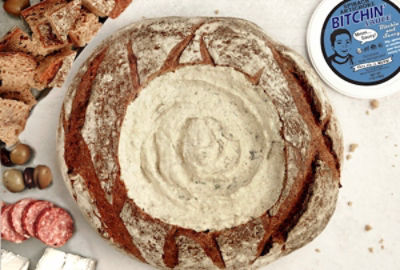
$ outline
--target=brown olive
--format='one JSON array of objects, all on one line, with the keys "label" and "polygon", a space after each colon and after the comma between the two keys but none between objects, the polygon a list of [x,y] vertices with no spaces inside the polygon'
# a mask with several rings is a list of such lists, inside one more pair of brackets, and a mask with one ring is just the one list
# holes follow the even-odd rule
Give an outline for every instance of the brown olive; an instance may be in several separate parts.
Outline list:
[{"label": "brown olive", "polygon": [[31,150],[29,146],[25,144],[18,144],[10,153],[10,158],[13,163],[18,165],[22,165],[26,163],[30,160],[31,156]]},{"label": "brown olive", "polygon": [[6,170],[3,174],[3,183],[6,188],[11,192],[20,192],[24,190],[25,188],[22,172],[16,169],[8,169],[10,170]]},{"label": "brown olive", "polygon": [[29,0],[6,0],[3,7],[4,7],[5,11],[15,16],[19,16],[21,11],[22,10],[27,7],[29,6]]},{"label": "brown olive", "polygon": [[2,147],[0,151],[1,163],[2,165],[8,167],[10,167],[14,165],[11,161],[10,158],[10,153],[7,149],[3,148]]},{"label": "brown olive", "polygon": [[53,179],[51,171],[48,166],[42,165],[38,165],[34,170],[34,176],[33,174],[34,182],[40,189],[42,189],[47,188],[52,182]]}]

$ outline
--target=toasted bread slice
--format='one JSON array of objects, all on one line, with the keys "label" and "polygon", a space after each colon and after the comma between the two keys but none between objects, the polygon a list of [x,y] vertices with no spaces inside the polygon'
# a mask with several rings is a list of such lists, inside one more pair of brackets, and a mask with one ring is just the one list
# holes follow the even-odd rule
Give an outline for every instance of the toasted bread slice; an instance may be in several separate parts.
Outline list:
[{"label": "toasted bread slice", "polygon": [[18,142],[18,137],[20,133],[24,130],[30,111],[30,106],[23,103],[19,101],[13,100],[4,99],[0,98],[0,140],[4,142],[8,146],[13,145]]},{"label": "toasted bread slice", "polygon": [[46,15],[47,14],[51,13],[54,11],[67,4],[67,0],[44,0],[39,3],[21,11],[21,14],[32,30],[39,24],[46,20],[47,20]]},{"label": "toasted bread slice", "polygon": [[59,52],[53,55],[48,56],[40,63],[35,72],[34,80],[39,85],[35,87],[39,89],[39,90],[43,89],[48,86],[53,81],[63,65],[64,60],[71,55],[75,56],[77,53],[69,48],[66,48]]},{"label": "toasted bread slice", "polygon": [[21,89],[25,87],[34,85],[34,76],[37,63],[33,57],[27,54],[19,52],[0,52],[0,89]]},{"label": "toasted bread slice", "polygon": [[47,55],[53,52],[61,49],[65,47],[69,44],[67,41],[63,41],[59,39],[58,38],[52,30],[52,28],[50,24],[46,19],[45,21],[43,21],[37,25],[32,29],[33,33],[33,39],[38,45],[37,50],[38,54],[43,55]]},{"label": "toasted bread slice", "polygon": [[51,14],[55,11],[67,5],[67,0],[45,0],[22,11],[21,10],[21,14],[30,27],[33,33],[32,38],[34,43],[37,48],[36,50],[38,55],[46,55],[50,53],[60,49],[68,45],[68,42],[59,39],[54,32],[50,23],[47,17],[47,14]]},{"label": "toasted bread slice", "polygon": [[98,16],[103,17],[107,16],[111,13],[115,6],[115,0],[82,0],[82,5],[90,11]]},{"label": "toasted bread slice", "polygon": [[30,87],[25,87],[17,90],[13,89],[0,89],[0,98],[13,100],[20,101],[24,103],[30,107],[28,108],[32,108],[37,102],[30,89]]},{"label": "toasted bread slice", "polygon": [[117,18],[129,5],[132,1],[133,0],[114,0],[116,1],[115,5],[113,9],[109,15],[112,18]]},{"label": "toasted bread slice", "polygon": [[46,15],[49,22],[54,32],[61,41],[67,41],[67,35],[80,15],[81,5],[81,0],[74,0],[63,6],[57,10]]},{"label": "toasted bread slice", "polygon": [[32,55],[37,55],[37,47],[28,34],[18,27],[13,27],[0,41],[0,52],[23,52]]},{"label": "toasted bread slice", "polygon": [[77,51],[73,51],[73,53],[67,56],[63,59],[62,65],[59,69],[56,75],[49,85],[51,87],[62,87],[65,81],[72,66],[77,53],[75,52]]},{"label": "toasted bread slice", "polygon": [[74,45],[80,47],[84,47],[96,34],[102,25],[99,21],[99,18],[94,14],[83,9],[82,8],[80,16],[77,21],[73,29],[69,32],[69,36]]}]

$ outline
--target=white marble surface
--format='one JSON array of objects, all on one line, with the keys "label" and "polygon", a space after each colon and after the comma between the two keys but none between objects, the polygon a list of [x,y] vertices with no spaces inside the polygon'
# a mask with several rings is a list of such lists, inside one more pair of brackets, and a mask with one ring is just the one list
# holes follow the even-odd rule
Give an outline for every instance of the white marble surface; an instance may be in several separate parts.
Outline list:
[{"label": "white marble surface", "polygon": [[[352,99],[341,95],[327,88],[328,93],[342,126],[346,149],[350,143],[356,143],[360,145],[352,155],[352,159],[345,161],[342,176],[342,186],[336,211],[328,226],[318,238],[305,247],[262,269],[271,270],[340,270],[344,269],[359,270],[393,270],[400,269],[400,107],[400,93],[380,100],[380,106],[375,110],[369,109],[369,101]],[[68,82],[86,57],[103,38],[117,29],[143,17],[153,17],[174,15],[185,16],[215,16],[214,11],[219,10],[218,16],[230,16],[246,18],[258,24],[271,36],[306,56],[305,35],[308,21],[319,0],[259,0],[255,1],[233,0],[134,0],[130,7],[116,20],[108,20],[101,32],[80,56],[74,66],[74,71],[70,74]],[[13,202],[24,197],[31,197],[48,199],[68,209],[75,219],[77,231],[72,239],[61,249],[67,251],[98,259],[98,270],[119,270],[132,269],[137,270],[154,269],[136,261],[114,249],[93,230],[86,222],[64,186],[56,163],[55,142],[55,135],[60,107],[66,88],[61,89],[55,89],[36,106],[21,139],[35,148],[36,155],[31,165],[46,164],[52,168],[55,178],[54,184],[47,190],[28,190],[18,194],[10,194],[0,184],[0,197],[8,202]],[[1,247],[31,258],[33,266],[46,247],[37,240],[32,239],[18,245],[3,241]],[[371,225],[373,229],[367,233],[364,229],[365,224]],[[380,239],[383,239],[384,249],[381,249]],[[348,206],[348,201],[352,201],[352,207]],[[373,248],[373,253],[369,252],[368,248]],[[365,113],[370,110],[370,114]]]}]

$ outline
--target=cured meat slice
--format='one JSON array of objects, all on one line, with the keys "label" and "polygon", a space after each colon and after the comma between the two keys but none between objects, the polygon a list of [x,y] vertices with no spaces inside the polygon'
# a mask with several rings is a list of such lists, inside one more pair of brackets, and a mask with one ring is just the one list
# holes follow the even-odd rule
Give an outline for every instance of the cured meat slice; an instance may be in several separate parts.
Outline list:
[{"label": "cured meat slice", "polygon": [[24,241],[26,238],[22,235],[21,235],[16,232],[15,232],[10,223],[10,219],[9,217],[10,211],[13,206],[14,205],[8,205],[2,208],[1,217],[1,235],[2,239],[16,243],[20,243]]},{"label": "cured meat slice", "polygon": [[73,233],[73,220],[69,213],[63,209],[57,207],[53,207],[44,210],[38,217],[35,225],[35,229],[36,237],[40,240],[47,245],[54,247],[58,247],[62,246],[72,237]]},{"label": "cured meat slice", "polygon": [[30,236],[27,231],[23,229],[22,222],[22,216],[25,209],[31,202],[35,201],[37,201],[31,198],[27,198],[21,200],[17,202],[11,207],[9,216],[10,218],[10,223],[15,232],[27,238],[31,237]]},{"label": "cured meat slice", "polygon": [[28,205],[25,209],[22,215],[22,225],[24,230],[31,236],[35,236],[35,232],[34,225],[37,218],[41,213],[44,210],[48,208],[53,207],[53,203],[46,201],[39,200],[41,201],[34,201],[29,204]]}]

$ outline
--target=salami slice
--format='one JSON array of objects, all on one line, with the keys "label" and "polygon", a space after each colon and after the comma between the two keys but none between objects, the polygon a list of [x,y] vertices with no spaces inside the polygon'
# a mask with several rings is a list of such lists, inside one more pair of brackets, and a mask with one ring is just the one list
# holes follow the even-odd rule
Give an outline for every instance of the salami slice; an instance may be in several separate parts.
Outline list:
[{"label": "salami slice", "polygon": [[7,204],[3,201],[0,200],[0,211],[1,209],[0,214],[4,211],[3,210]]},{"label": "salami slice", "polygon": [[23,210],[22,219],[22,225],[24,230],[31,236],[35,236],[35,232],[34,225],[37,218],[41,213],[44,210],[48,208],[53,207],[53,204],[50,202],[41,200],[39,201],[34,201],[28,204],[24,211]]},{"label": "salami slice", "polygon": [[40,240],[47,245],[54,247],[58,247],[62,246],[72,237],[73,233],[73,220],[69,213],[63,209],[57,207],[53,207],[45,210],[40,214],[36,221],[35,226],[36,237]]},{"label": "salami slice", "polygon": [[11,225],[15,232],[27,238],[31,237],[30,236],[24,228],[23,229],[22,222],[22,218],[23,212],[28,205],[32,202],[37,200],[35,200],[30,198],[26,198],[19,201],[14,204],[11,209],[9,214],[10,220]]},{"label": "salami slice", "polygon": [[13,206],[14,205],[7,205],[2,208],[1,219],[1,235],[2,239],[16,243],[20,243],[24,241],[26,238],[22,235],[21,235],[16,232],[15,232],[10,223],[10,219],[9,217],[10,211]]}]

